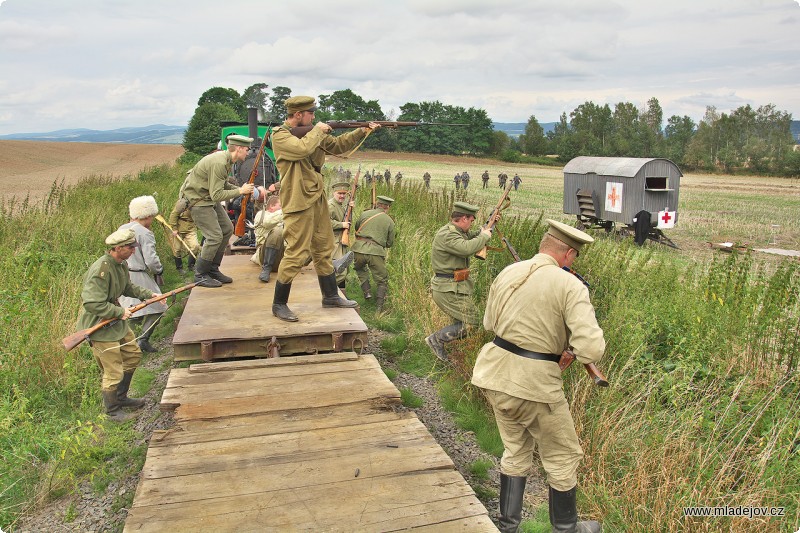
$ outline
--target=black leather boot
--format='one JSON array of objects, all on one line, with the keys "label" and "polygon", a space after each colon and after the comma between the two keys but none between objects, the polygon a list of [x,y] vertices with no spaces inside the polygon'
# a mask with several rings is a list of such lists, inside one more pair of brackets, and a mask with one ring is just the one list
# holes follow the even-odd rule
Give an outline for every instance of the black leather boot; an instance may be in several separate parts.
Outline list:
[{"label": "black leather boot", "polygon": [[106,413],[110,420],[117,422],[124,422],[134,417],[134,415],[123,412],[117,396],[116,386],[109,389],[103,389],[102,392],[103,401]]},{"label": "black leather boot", "polygon": [[352,251],[348,251],[348,252],[338,259],[333,260],[334,274],[337,275],[344,273],[353,261],[354,255]]},{"label": "black leather boot", "polygon": [[442,361],[447,362],[449,359],[444,347],[446,343],[462,338],[466,335],[466,327],[459,321],[435,332],[426,338],[425,341],[434,354]]},{"label": "black leather boot", "polygon": [[354,308],[358,306],[358,302],[343,298],[339,294],[336,279],[336,274],[333,272],[326,276],[318,276],[319,283],[323,297],[322,300],[322,308]]},{"label": "black leather boot", "polygon": [[364,298],[365,300],[369,300],[372,298],[370,282],[371,281],[367,280],[361,284],[362,292],[363,290]]},{"label": "black leather boot", "polygon": [[271,271],[278,254],[278,250],[274,248],[264,248],[264,255],[262,265],[262,270],[259,276],[259,280],[263,282],[268,283],[270,279]]},{"label": "black leather boot", "polygon": [[276,281],[272,309],[273,315],[282,320],[292,322],[298,321],[298,317],[287,307],[288,299],[291,289],[291,283],[286,284]]},{"label": "black leather boot", "polygon": [[142,324],[142,335],[137,339],[137,344],[143,352],[152,353],[159,351],[149,343],[149,339],[153,333],[161,317],[161,314],[149,314],[144,316]]},{"label": "black leather boot", "polygon": [[568,491],[559,491],[549,486],[549,514],[553,533],[600,533],[602,528],[599,522],[595,521],[578,521],[578,515],[576,505],[576,486]]},{"label": "black leather boot", "polygon": [[228,284],[233,282],[232,278],[222,273],[219,269],[220,263],[212,263],[211,267],[209,271],[209,276],[223,284]]},{"label": "black leather boot", "polygon": [[500,482],[499,519],[498,520],[499,530],[503,533],[516,533],[521,522],[524,493],[527,479],[525,476],[508,476],[501,473]]},{"label": "black leather boot", "polygon": [[209,273],[212,263],[200,257],[196,259],[195,270],[195,274],[194,279],[197,284],[202,287],[214,288],[221,287],[222,283],[209,275]]},{"label": "black leather boot", "polygon": [[145,400],[140,398],[129,398],[127,394],[129,390],[134,371],[124,372],[122,381],[118,384],[116,393],[118,402],[120,407],[138,409],[145,405]]},{"label": "black leather boot", "polygon": [[190,270],[194,270],[194,268],[196,261],[195,257],[190,254],[187,260],[187,268]]},{"label": "black leather boot", "polygon": [[181,273],[183,273],[183,265],[182,258],[180,257],[174,257],[175,267],[176,265],[176,270]]},{"label": "black leather boot", "polygon": [[388,286],[384,284],[379,284],[376,288],[376,311],[380,314],[383,310],[385,301],[388,290]]}]

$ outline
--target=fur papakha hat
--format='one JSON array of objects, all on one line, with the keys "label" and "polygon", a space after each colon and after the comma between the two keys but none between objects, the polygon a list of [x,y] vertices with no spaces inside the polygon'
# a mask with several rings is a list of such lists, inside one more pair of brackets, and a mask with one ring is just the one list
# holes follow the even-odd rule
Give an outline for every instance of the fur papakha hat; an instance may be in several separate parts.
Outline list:
[{"label": "fur papakha hat", "polygon": [[131,219],[138,220],[157,215],[159,213],[159,209],[153,196],[140,196],[132,200],[129,205],[129,213]]}]

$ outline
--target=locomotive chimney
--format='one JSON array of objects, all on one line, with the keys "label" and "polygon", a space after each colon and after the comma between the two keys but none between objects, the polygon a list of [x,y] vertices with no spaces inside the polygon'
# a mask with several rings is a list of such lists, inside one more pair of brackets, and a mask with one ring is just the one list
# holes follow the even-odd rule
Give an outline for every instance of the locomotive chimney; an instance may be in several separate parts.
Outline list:
[{"label": "locomotive chimney", "polygon": [[247,111],[249,136],[255,140],[258,138],[258,109],[253,107],[248,107]]}]

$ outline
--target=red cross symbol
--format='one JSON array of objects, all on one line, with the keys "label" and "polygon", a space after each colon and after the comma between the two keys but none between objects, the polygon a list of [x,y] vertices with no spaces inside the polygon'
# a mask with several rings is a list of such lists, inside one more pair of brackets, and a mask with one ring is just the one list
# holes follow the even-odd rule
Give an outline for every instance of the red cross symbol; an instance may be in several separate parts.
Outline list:
[{"label": "red cross symbol", "polygon": [[608,198],[611,202],[611,206],[615,208],[616,201],[621,198],[618,196],[616,191],[616,187],[612,187],[611,193],[608,197]]},{"label": "red cross symbol", "polygon": [[668,224],[672,217],[671,216],[669,212],[669,211],[664,210],[664,215],[662,216],[662,220],[666,226],[667,223]]}]

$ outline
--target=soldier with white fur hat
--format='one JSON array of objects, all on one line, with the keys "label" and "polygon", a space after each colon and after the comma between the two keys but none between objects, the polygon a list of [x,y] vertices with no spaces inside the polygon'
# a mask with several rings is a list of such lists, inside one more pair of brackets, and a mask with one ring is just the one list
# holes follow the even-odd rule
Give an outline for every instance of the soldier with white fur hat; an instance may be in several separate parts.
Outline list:
[{"label": "soldier with white fur hat", "polygon": [[[133,199],[129,205],[130,221],[118,229],[134,231],[137,244],[136,250],[127,260],[129,270],[132,283],[139,286],[155,292],[160,292],[160,288],[163,284],[163,266],[156,251],[156,240],[151,228],[154,218],[160,212],[154,196],[141,196]],[[133,314],[131,320],[135,322],[142,322],[142,330],[137,342],[141,350],[147,352],[153,352],[158,351],[148,342],[151,336],[167,306],[162,302],[157,302]],[[119,303],[124,307],[130,307],[141,303],[140,299],[126,296],[122,296]]]},{"label": "soldier with white fur hat", "polygon": [[562,386],[562,377],[558,362],[562,352],[569,347],[581,363],[595,363],[602,357],[605,347],[603,332],[597,322],[587,287],[577,277],[566,271],[578,256],[582,247],[594,241],[591,236],[575,228],[553,220],[547,220],[549,227],[540,244],[539,251],[532,259],[511,264],[500,273],[491,285],[483,322],[485,329],[495,333],[495,339],[482,347],[474,366],[472,383],[482,389],[493,409],[505,450],[500,465],[500,531],[514,532],[520,524],[523,498],[527,477],[533,469],[533,453],[537,451],[547,475],[551,524],[554,531],[592,533],[600,531],[600,523],[593,521],[579,522],[576,505],[577,470],[583,454]]},{"label": "soldier with white fur hat", "polygon": [[141,351],[134,341],[135,337],[127,322],[131,312],[118,301],[122,295],[144,300],[159,296],[158,292],[131,283],[126,261],[138,248],[135,231],[131,229],[120,229],[108,236],[105,241],[107,252],[92,264],[85,275],[81,296],[82,310],[77,326],[79,330],[87,329],[106,319],[114,318],[122,319],[92,333],[89,339],[93,354],[102,371],[102,394],[106,413],[113,421],[125,421],[131,416],[123,412],[121,408],[142,408],[145,400],[127,397],[133,375],[141,360]]}]

